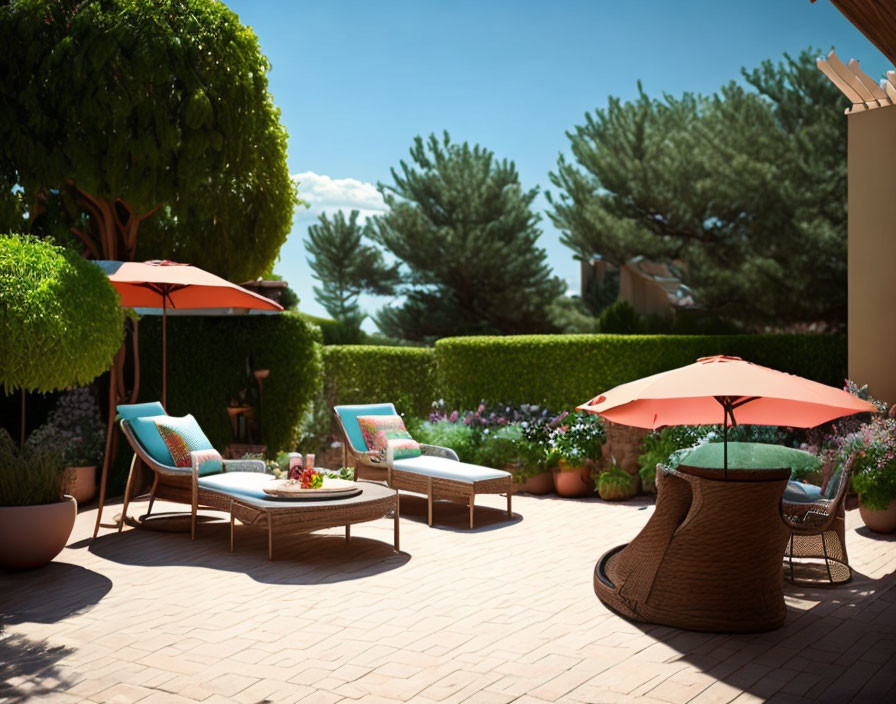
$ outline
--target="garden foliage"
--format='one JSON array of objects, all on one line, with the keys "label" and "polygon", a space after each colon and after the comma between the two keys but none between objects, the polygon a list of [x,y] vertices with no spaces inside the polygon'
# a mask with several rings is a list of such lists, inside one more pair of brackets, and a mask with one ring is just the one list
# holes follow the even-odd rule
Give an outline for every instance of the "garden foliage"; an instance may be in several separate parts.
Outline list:
[{"label": "garden foliage", "polygon": [[330,406],[340,404],[394,402],[399,412],[423,417],[430,411],[433,400],[438,397],[435,381],[435,360],[432,348],[352,345],[331,345],[323,348],[324,373],[324,395]]},{"label": "garden foliage", "polygon": [[436,342],[435,353],[438,375],[438,396],[455,405],[472,406],[483,399],[515,403],[541,403],[555,409],[569,409],[616,385],[694,362],[699,357],[720,354],[736,355],[753,362],[840,387],[846,374],[846,340],[844,336],[769,334],[765,335],[692,336],[638,335],[574,335],[448,338]]},{"label": "garden foliage", "polygon": [[402,306],[384,308],[375,318],[380,329],[389,336],[413,340],[431,340],[454,334],[511,334],[553,331],[547,307],[563,290],[563,283],[551,274],[544,251],[536,245],[542,232],[538,227],[539,216],[531,209],[538,189],[523,190],[514,162],[496,159],[492,152],[478,145],[452,143],[446,132],[441,139],[433,134],[427,139],[417,136],[410,151],[411,159],[391,171],[393,184],[379,186],[389,211],[370,220],[369,236],[403,264],[404,283],[399,289],[405,296]]},{"label": "garden foliage", "polygon": [[585,121],[568,132],[572,159],[561,156],[551,180],[557,191],[547,194],[553,207],[550,217],[577,258],[589,261],[595,254],[618,266],[639,255],[667,264],[693,292],[702,309],[757,329],[823,321],[835,329],[846,325],[846,122],[841,115],[845,97],[815,66],[817,52],[810,49],[780,62],[764,61],[758,69],[741,71],[745,84],[732,81],[710,96],[689,94],[651,98],[639,87],[636,99],[625,101],[611,96],[607,106],[585,115]]},{"label": "garden foliage", "polygon": [[[261,440],[271,452],[295,448],[295,430],[321,383],[320,347],[316,343],[318,331],[296,314],[224,317],[169,317],[167,324],[168,363],[167,378],[168,410],[171,415],[193,414],[212,444],[221,451],[234,440],[229,418],[225,408],[243,389],[255,387],[255,382],[247,374],[247,363],[251,357],[252,369],[270,369],[269,376],[264,382],[260,412]],[[140,321],[141,386],[140,395],[141,400],[159,399],[161,394],[161,317],[145,315]]]},{"label": "garden foliage", "polygon": [[273,262],[290,229],[296,193],[286,162],[287,135],[268,89],[269,63],[261,52],[256,35],[224,3],[207,0],[16,0],[0,4],[0,41],[8,58],[0,66],[0,187],[18,186],[33,228],[65,238],[77,231],[77,243],[94,259],[165,258],[189,262],[237,282],[261,275]]},{"label": "garden foliage", "polygon": [[1,235],[0,240],[0,319],[4,323],[0,341],[0,383],[7,394],[21,388],[30,391],[46,392],[88,383],[109,368],[123,338],[125,313],[119,304],[119,297],[102,270],[73,252],[35,238]]}]

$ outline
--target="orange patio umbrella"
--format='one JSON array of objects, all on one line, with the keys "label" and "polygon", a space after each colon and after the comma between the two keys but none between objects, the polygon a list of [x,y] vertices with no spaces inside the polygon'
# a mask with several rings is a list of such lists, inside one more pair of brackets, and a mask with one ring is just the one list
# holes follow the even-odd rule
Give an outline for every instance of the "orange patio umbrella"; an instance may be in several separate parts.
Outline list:
[{"label": "orange patio umbrella", "polygon": [[725,468],[727,472],[727,429],[738,424],[813,427],[840,417],[861,412],[875,412],[877,408],[845,391],[800,377],[751,363],[736,357],[719,355],[699,359],[693,364],[620,385],[592,399],[578,408],[598,415],[612,422],[650,429],[680,425],[722,424],[724,428],[725,450]]},{"label": "orange patio umbrella", "polygon": [[122,306],[132,308],[153,308],[162,310],[162,346],[163,350],[162,391],[162,404],[166,409],[166,324],[168,308],[181,310],[188,309],[209,309],[232,308],[250,310],[283,311],[282,307],[273,301],[199,268],[165,260],[142,262],[98,262],[106,270],[110,281],[120,294]]}]

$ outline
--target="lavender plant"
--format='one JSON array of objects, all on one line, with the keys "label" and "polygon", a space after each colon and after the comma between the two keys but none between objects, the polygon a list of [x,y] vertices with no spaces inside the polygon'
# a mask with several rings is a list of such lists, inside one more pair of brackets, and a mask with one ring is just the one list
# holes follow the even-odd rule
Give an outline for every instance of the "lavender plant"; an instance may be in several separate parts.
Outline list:
[{"label": "lavender plant", "polygon": [[99,464],[102,460],[105,440],[105,432],[98,405],[90,389],[85,387],[70,389],[62,394],[46,422],[31,434],[26,444],[32,450],[42,447],[54,449],[61,455],[66,466],[86,466]]}]

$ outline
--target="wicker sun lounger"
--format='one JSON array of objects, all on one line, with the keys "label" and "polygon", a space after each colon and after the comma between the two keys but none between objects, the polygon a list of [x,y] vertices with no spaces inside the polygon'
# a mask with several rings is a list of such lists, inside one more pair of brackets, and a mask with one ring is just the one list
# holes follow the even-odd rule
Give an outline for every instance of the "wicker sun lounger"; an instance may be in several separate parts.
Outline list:
[{"label": "wicker sun lounger", "polygon": [[722,632],[744,632],[770,630],[783,624],[786,614],[782,585],[782,557],[789,532],[779,517],[781,498],[791,469],[746,470],[729,468],[727,482],[720,477],[721,470],[708,470],[680,465],[678,469],[658,468],[657,477],[658,494],[655,509],[643,530],[628,544],[613,549],[602,557],[595,568],[594,589],[600,600],[612,610],[634,620],[694,630]]},{"label": "wicker sun lounger", "polygon": [[[192,467],[175,467],[160,462],[141,442],[130,423],[136,418],[165,415],[160,404],[137,404],[132,406],[118,406],[119,413],[122,417],[120,423],[124,435],[134,452],[124,495],[122,514],[117,530],[121,530],[126,517],[128,506],[135,492],[140,490],[141,465],[150,470],[153,477],[146,516],[150,515],[155,499],[191,505],[191,536],[195,538],[197,509],[207,508],[229,511],[233,496],[247,491],[271,479],[262,460],[222,460],[215,450],[205,450],[192,453]],[[200,464],[209,460],[221,461],[222,472],[203,476],[199,475]]]},{"label": "wicker sun lounger", "polygon": [[362,415],[398,415],[394,405],[388,404],[343,405],[334,407],[336,419],[343,436],[343,464],[354,466],[355,478],[383,482],[394,489],[426,494],[428,502],[428,525],[433,525],[433,500],[449,500],[469,504],[469,528],[474,529],[474,503],[476,494],[490,493],[507,494],[507,516],[511,518],[512,475],[505,471],[459,462],[457,454],[451,448],[421,444],[422,457],[376,462],[368,452],[356,418]]}]

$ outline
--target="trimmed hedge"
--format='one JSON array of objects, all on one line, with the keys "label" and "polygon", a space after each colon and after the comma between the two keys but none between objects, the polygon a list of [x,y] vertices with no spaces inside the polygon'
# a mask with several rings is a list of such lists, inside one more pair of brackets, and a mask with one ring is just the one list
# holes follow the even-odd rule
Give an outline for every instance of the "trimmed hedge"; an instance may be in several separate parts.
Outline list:
[{"label": "trimmed hedge", "polygon": [[439,397],[436,385],[436,373],[435,354],[433,348],[354,345],[335,345],[323,347],[324,369],[324,396],[328,405],[359,403],[394,402],[400,412],[421,416],[428,415],[432,402]]},{"label": "trimmed hedge", "polygon": [[[317,329],[296,314],[227,317],[169,316],[167,323],[168,365],[167,386],[169,414],[176,415],[193,414],[214,446],[221,450],[234,441],[229,418],[225,409],[232,397],[247,386],[246,361],[251,353],[255,369],[270,369],[269,377],[264,382],[260,419],[262,439],[270,454],[294,448],[296,427],[322,383]],[[144,316],[139,322],[139,336],[141,371],[140,401],[149,401],[161,398],[161,316]]]},{"label": "trimmed hedge", "polygon": [[845,336],[767,334],[763,335],[549,335],[461,337],[440,339],[435,346],[438,369],[437,389],[432,398],[444,397],[451,406],[472,407],[481,400],[516,403],[542,403],[553,409],[569,408],[582,403],[597,394],[622,383],[691,363],[700,357],[721,354],[740,356],[746,360],[840,387],[847,373]]}]

